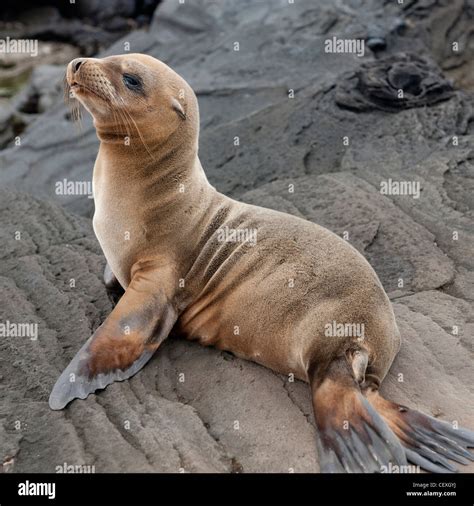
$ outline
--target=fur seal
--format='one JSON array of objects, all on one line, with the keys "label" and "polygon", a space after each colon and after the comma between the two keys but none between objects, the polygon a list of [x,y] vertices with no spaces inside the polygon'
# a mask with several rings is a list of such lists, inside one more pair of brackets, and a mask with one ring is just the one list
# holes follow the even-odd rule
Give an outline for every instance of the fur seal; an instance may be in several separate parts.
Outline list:
[{"label": "fur seal", "polygon": [[[86,342],[56,382],[49,400],[51,409],[63,409],[73,398],[83,398],[113,382],[127,379],[141,369],[171,332],[206,345],[211,345],[309,383],[314,408],[321,472],[381,472],[381,466],[415,464],[435,473],[456,470],[450,459],[463,464],[473,459],[474,431],[453,428],[450,424],[384,399],[378,390],[400,347],[400,337],[391,304],[373,268],[351,245],[323,227],[291,215],[238,202],[219,193],[208,183],[198,157],[199,116],[197,99],[190,86],[167,65],[145,54],[131,54],[100,59],[82,58],[73,60],[67,67],[67,86],[91,114],[101,144],[92,174],[95,205],[94,229],[110,268],[105,272],[108,286],[118,282],[125,291],[110,315]],[[350,332],[356,326],[364,332]]]}]

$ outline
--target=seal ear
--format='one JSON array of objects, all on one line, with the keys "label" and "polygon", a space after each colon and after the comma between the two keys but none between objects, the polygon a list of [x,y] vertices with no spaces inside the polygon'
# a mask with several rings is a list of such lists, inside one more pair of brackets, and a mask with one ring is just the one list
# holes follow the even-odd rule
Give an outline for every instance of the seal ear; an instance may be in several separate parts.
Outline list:
[{"label": "seal ear", "polygon": [[178,114],[181,118],[181,119],[186,120],[186,114],[182,105],[176,98],[173,98],[172,101],[172,107]]},{"label": "seal ear", "polygon": [[105,387],[115,381],[122,381],[131,377],[145,365],[162,342],[166,338],[177,319],[177,312],[162,291],[157,290],[159,280],[156,271],[142,271],[137,272],[117,305],[105,321],[85,343],[61,375],[54,386],[49,399],[50,408],[55,410],[62,409],[74,398],[85,399],[89,394]]}]

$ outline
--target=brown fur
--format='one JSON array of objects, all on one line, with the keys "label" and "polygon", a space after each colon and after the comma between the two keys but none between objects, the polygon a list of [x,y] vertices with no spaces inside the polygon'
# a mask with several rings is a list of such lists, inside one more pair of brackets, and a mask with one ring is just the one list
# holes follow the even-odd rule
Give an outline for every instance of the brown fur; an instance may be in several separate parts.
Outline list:
[{"label": "brown fur", "polygon": [[[197,155],[199,115],[196,97],[187,83],[163,63],[143,54],[85,60],[75,76],[70,63],[67,82],[83,85],[74,92],[92,114],[101,144],[94,169],[95,230],[111,269],[125,289],[131,283],[133,266],[144,259],[154,259],[157,284],[155,290],[165,284],[170,303],[180,311],[175,329],[189,338],[231,351],[238,355],[307,381],[309,363],[328,363],[339,350],[348,348],[355,339],[324,336],[326,323],[364,323],[365,337],[362,346],[369,354],[369,375],[377,384],[383,379],[399,347],[400,340],[391,306],[375,273],[362,256],[346,242],[322,227],[293,216],[237,202],[218,193],[207,181]],[[218,242],[218,230],[226,226],[232,229],[257,229],[257,244]],[[140,73],[144,84],[144,93],[138,96],[124,87],[120,77],[124,71]],[[178,100],[185,112],[185,119],[173,105]],[[123,144],[126,133],[131,145]],[[179,286],[179,279],[184,280],[184,287]],[[295,287],[288,287],[293,278]]]}]

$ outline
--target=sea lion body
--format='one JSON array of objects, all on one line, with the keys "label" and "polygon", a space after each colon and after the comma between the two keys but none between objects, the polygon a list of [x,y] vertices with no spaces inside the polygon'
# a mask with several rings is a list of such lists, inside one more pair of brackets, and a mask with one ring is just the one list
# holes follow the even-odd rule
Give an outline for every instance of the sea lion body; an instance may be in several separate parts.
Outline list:
[{"label": "sea lion body", "polygon": [[[327,336],[327,325],[333,322],[364,322],[365,330],[363,338],[368,349],[380,349],[377,373],[381,382],[399,348],[399,337],[389,302],[375,274],[362,256],[344,241],[324,228],[296,217],[262,208],[227,200],[225,219],[211,235],[196,259],[196,267],[188,275],[190,285],[199,271],[203,273],[199,295],[183,312],[178,321],[178,329],[190,339],[198,339],[201,344],[212,345],[261,364],[281,373],[293,375],[308,382],[308,366],[313,361],[324,364],[348,340],[344,337]],[[256,230],[256,240],[254,245],[248,242],[219,242],[219,233],[223,230]],[[350,287],[347,280],[354,280]],[[212,227],[220,222],[217,218]]]},{"label": "sea lion body", "polygon": [[[130,184],[130,176],[122,183],[115,178],[112,183],[94,170],[94,192],[96,210],[93,221],[94,229],[109,264],[123,287],[127,288],[132,265],[140,258],[164,258],[166,269],[172,272],[170,283],[177,286],[181,278],[183,287],[175,292],[173,302],[180,312],[174,332],[207,346],[212,345],[275,370],[308,381],[308,366],[311,360],[325,362],[348,340],[344,337],[326,336],[326,326],[332,323],[354,322],[364,325],[364,340],[371,357],[377,352],[376,366],[372,371],[381,382],[400,346],[400,339],[390,303],[375,273],[363,256],[345,241],[325,228],[291,215],[235,201],[217,192],[204,178],[200,181],[201,197],[200,209],[205,209],[196,232],[187,234],[187,243],[173,249],[175,239],[158,229],[163,220],[161,203],[155,207],[145,206],[146,213],[136,208],[136,202],[144,202],[151,197],[137,191],[143,178]],[[232,240],[233,231],[242,233],[243,238]],[[123,241],[124,231],[134,240]],[[254,232],[255,242],[244,237]],[[190,210],[193,223],[197,212]],[[127,248],[116,248],[124,242]],[[171,236],[177,233],[170,226]]]},{"label": "sea lion body", "polygon": [[317,429],[317,442],[322,471],[381,472],[381,465],[406,465],[407,459],[431,471],[454,470],[447,458],[461,462],[472,457],[467,448],[474,445],[474,434],[383,399],[377,391],[400,347],[400,336],[389,299],[372,267],[350,244],[324,228],[294,216],[232,200],[216,191],[208,182],[198,157],[199,116],[196,96],[186,82],[166,65],[146,55],[123,55],[101,59],[76,59],[68,65],[68,84],[92,115],[101,144],[93,173],[95,211],[93,226],[109,266],[106,272],[107,286],[113,282],[113,274],[125,291],[114,310],[83,347],[58,379],[50,398],[50,407],[60,409],[75,397],[82,398],[114,381],[127,379],[143,367],[169,334],[178,334],[256,362],[282,374],[290,374],[310,384]]}]

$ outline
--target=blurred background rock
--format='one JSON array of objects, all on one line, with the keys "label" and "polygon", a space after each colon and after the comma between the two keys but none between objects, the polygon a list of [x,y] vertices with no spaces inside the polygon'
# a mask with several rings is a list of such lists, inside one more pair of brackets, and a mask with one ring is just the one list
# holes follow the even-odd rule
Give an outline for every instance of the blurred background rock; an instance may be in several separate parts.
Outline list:
[{"label": "blurred background rock", "polygon": [[[147,26],[160,0],[79,0],[75,1],[61,0],[4,0],[0,7],[0,39],[32,39],[40,41],[37,56],[33,57],[29,54],[19,53],[0,54],[0,105],[2,109],[0,116],[0,130],[8,130],[0,134],[0,146],[5,144],[10,136],[18,134],[31,119],[30,115],[43,112],[52,104],[61,87],[61,78],[64,73],[64,65],[76,56],[92,56],[105,48],[131,30]],[[11,108],[8,99],[19,93],[29,81],[31,85],[29,91],[18,96]],[[12,123],[8,129],[7,122]]]}]

